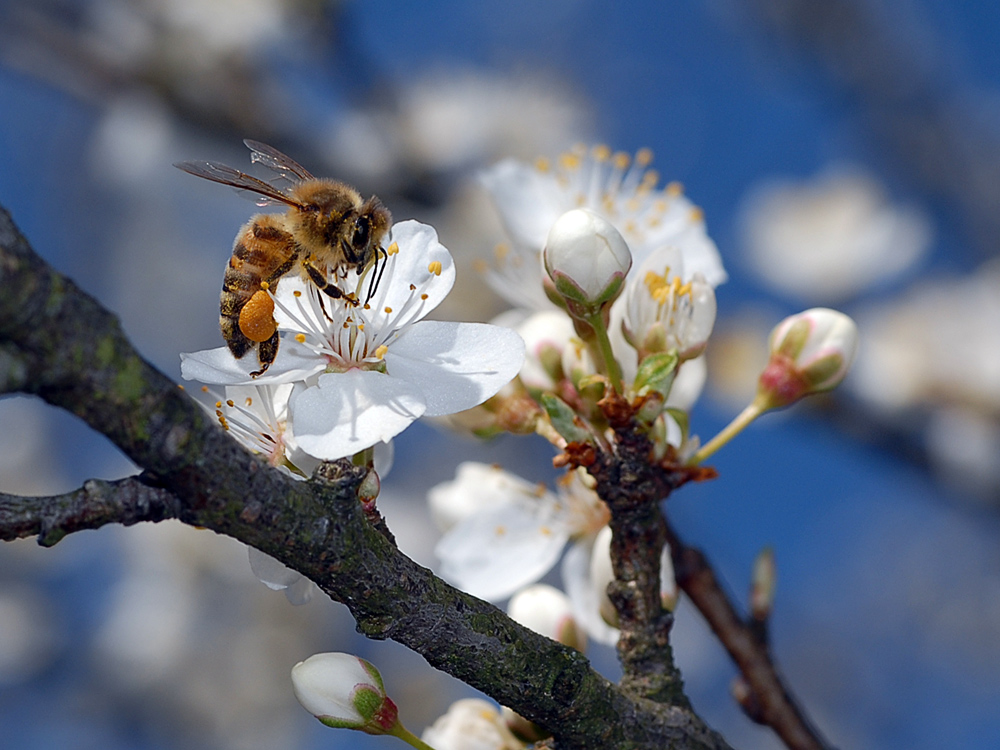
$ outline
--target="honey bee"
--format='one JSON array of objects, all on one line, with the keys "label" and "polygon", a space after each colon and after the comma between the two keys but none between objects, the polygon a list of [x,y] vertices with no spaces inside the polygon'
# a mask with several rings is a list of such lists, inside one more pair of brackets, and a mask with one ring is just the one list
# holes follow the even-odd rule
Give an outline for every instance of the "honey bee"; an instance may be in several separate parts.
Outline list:
[{"label": "honey bee", "polygon": [[347,304],[360,304],[354,294],[346,294],[327,278],[345,274],[351,269],[362,275],[372,269],[368,298],[374,293],[380,278],[376,264],[387,255],[381,245],[391,223],[391,215],[375,195],[365,201],[357,191],[343,182],[316,178],[290,157],[263,143],[245,139],[253,163],[261,163],[293,183],[286,191],[231,167],[213,162],[181,162],[173,165],[190,174],[254,193],[257,205],[284,205],[288,210],[283,214],[255,214],[238,232],[225,273],[220,300],[220,328],[231,354],[240,359],[256,346],[260,369],[251,373],[252,378],[263,374],[276,358],[279,342],[271,295],[282,277],[297,272],[333,299],[344,298]]}]

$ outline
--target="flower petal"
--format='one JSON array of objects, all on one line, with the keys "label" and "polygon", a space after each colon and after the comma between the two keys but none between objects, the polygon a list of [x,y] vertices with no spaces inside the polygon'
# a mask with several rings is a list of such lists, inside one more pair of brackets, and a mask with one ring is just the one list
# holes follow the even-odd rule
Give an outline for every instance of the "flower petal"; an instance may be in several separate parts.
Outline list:
[{"label": "flower petal", "polygon": [[298,381],[323,370],[327,363],[310,350],[294,341],[283,339],[275,361],[264,374],[254,379],[250,373],[259,369],[259,362],[255,354],[249,354],[241,359],[236,359],[227,347],[180,354],[182,378],[208,384],[229,385],[263,385]]},{"label": "flower petal", "polygon": [[442,576],[473,595],[489,600],[503,599],[545,575],[556,562],[568,538],[568,529],[557,523],[552,523],[545,513],[533,513],[521,503],[514,503],[492,511],[474,514],[455,525],[440,541],[435,551],[442,562]]},{"label": "flower petal", "polygon": [[385,359],[388,373],[393,378],[405,381],[423,393],[427,416],[441,416],[476,406],[495,394],[517,374],[524,360],[524,343],[516,332],[489,324],[422,321],[411,326],[390,343]]},{"label": "flower petal", "polygon": [[317,385],[306,389],[293,398],[290,406],[295,437],[300,448],[319,459],[332,460],[350,455],[396,436],[424,412],[423,395],[419,389],[407,382],[376,371],[353,369],[343,373],[325,373],[319,376]]},{"label": "flower petal", "polygon": [[594,586],[591,575],[591,564],[593,548],[593,537],[572,544],[563,559],[561,574],[566,592],[570,599],[574,618],[590,637],[599,642],[609,645],[615,645],[619,637],[619,630],[608,625],[600,614],[600,602],[599,593]]},{"label": "flower petal", "polygon": [[[388,243],[398,245],[399,251],[387,259],[385,273],[365,315],[370,324],[381,330],[388,326],[398,330],[425,316],[447,296],[454,284],[456,271],[451,254],[438,240],[437,232],[428,225],[410,220],[394,224]],[[422,292],[419,306],[410,304],[414,286]],[[431,265],[440,264],[440,269],[431,270]]]}]

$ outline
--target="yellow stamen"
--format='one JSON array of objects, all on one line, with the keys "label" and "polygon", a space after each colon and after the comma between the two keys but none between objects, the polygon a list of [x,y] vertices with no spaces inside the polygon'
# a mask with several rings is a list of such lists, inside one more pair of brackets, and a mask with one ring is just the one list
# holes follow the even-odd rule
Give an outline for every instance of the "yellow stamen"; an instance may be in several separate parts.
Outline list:
[{"label": "yellow stamen", "polygon": [[399,252],[399,248],[398,243],[394,242],[386,249],[387,256],[391,256],[396,254]]},{"label": "yellow stamen", "polygon": [[378,347],[375,351],[375,357],[380,360],[382,360],[385,354],[388,350],[387,346],[383,344]]},{"label": "yellow stamen", "polygon": [[502,536],[507,533],[506,532],[506,528],[503,526],[497,526],[495,530],[495,534],[498,536]]},{"label": "yellow stamen", "polygon": [[252,405],[252,397],[247,397],[245,401],[245,405],[249,407],[250,406]]},{"label": "yellow stamen", "polygon": [[635,159],[636,165],[643,168],[653,161],[653,153],[651,149],[643,147],[637,151]]},{"label": "yellow stamen", "polygon": [[393,310],[392,309],[389,305],[384,308],[384,312],[387,314],[391,314]]},{"label": "yellow stamen", "polygon": [[607,145],[601,144],[593,146],[592,155],[595,160],[599,162],[607,161],[611,156],[611,150]]},{"label": "yellow stamen", "polygon": [[266,281],[261,280],[260,285],[261,289],[267,291],[271,285]]},{"label": "yellow stamen", "polygon": [[420,300],[427,300],[429,295],[425,293],[423,293],[420,298],[422,299]]},{"label": "yellow stamen", "polygon": [[217,410],[221,410],[222,406],[222,402],[221,401],[217,401],[215,405],[215,407]]},{"label": "yellow stamen", "polygon": [[574,171],[579,167],[581,160],[578,155],[570,153],[565,153],[559,156],[559,163],[562,168],[569,171]]},{"label": "yellow stamen", "polygon": [[301,344],[305,343],[306,339],[306,337],[303,333],[299,333],[294,337],[297,342]]},{"label": "yellow stamen", "polygon": [[293,295],[297,298],[301,297],[301,291],[297,290],[293,290]]},{"label": "yellow stamen", "polygon": [[440,261],[432,261],[428,266],[428,271],[434,275],[439,276],[442,272],[442,265]]},{"label": "yellow stamen", "polygon": [[551,168],[551,163],[549,159],[545,157],[538,157],[535,162],[535,168],[540,172],[547,173]]},{"label": "yellow stamen", "polygon": [[226,404],[231,408],[235,407],[234,406],[234,401],[230,399],[226,401]]},{"label": "yellow stamen", "polygon": [[473,266],[474,269],[477,273],[484,274],[489,270],[489,265],[486,261],[481,258],[479,258],[474,261]]},{"label": "yellow stamen", "polygon": [[672,181],[666,186],[665,191],[666,195],[673,198],[680,196],[683,192],[683,184],[677,181]]},{"label": "yellow stamen", "polygon": [[622,152],[617,152],[614,156],[614,166],[618,169],[623,170],[628,169],[631,159],[628,153]]},{"label": "yellow stamen", "polygon": [[691,209],[690,217],[691,221],[700,222],[704,220],[704,214],[703,210],[699,207],[695,207]]},{"label": "yellow stamen", "polygon": [[209,390],[208,386],[202,386],[201,389],[202,392],[206,392],[206,394]]}]

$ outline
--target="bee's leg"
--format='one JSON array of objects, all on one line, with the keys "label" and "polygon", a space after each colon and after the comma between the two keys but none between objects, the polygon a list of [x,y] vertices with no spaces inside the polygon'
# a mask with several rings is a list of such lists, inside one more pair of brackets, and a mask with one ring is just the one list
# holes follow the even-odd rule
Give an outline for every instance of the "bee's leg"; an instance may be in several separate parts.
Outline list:
[{"label": "bee's leg", "polygon": [[258,347],[258,357],[261,367],[259,370],[250,373],[251,377],[255,378],[263,374],[275,360],[278,351],[279,343],[279,336],[277,330],[270,338],[260,343]]},{"label": "bee's leg", "polygon": [[343,298],[347,303],[353,306],[358,304],[353,296],[346,294],[335,284],[329,282],[324,274],[306,259],[302,263],[303,268],[305,269],[313,283],[323,292],[328,296],[335,299]]}]

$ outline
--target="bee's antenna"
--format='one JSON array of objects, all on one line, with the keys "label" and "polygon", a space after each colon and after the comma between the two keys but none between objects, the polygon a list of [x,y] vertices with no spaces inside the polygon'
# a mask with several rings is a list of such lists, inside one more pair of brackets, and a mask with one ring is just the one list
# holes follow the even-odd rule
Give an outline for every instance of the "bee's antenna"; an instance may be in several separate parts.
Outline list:
[{"label": "bee's antenna", "polygon": [[382,265],[380,270],[373,269],[373,278],[366,297],[365,304],[369,303],[374,294],[381,282],[388,260],[388,255],[384,248],[378,247],[376,251],[375,264],[377,266],[380,255],[382,259]]}]

